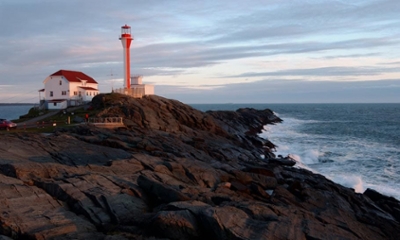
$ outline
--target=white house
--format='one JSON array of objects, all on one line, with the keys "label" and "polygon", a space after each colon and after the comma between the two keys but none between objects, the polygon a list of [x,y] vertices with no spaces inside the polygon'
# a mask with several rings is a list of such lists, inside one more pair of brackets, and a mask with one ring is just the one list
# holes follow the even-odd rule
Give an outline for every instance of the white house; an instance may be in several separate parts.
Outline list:
[{"label": "white house", "polygon": [[64,70],[60,70],[47,77],[44,81],[44,89],[39,90],[39,92],[44,92],[44,99],[41,100],[41,104],[47,105],[46,108],[49,109],[64,109],[70,106],[77,106],[85,103],[91,101],[93,97],[99,94],[98,83],[94,79],[87,75],[81,72],[76,71]]}]

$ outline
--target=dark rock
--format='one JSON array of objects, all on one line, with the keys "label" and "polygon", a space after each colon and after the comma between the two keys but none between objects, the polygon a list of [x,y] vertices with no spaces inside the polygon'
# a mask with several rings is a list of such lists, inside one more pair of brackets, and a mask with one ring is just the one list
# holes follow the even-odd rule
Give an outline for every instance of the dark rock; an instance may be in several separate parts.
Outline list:
[{"label": "dark rock", "polygon": [[156,181],[142,175],[140,175],[137,181],[138,182],[138,186],[141,188],[149,195],[155,200],[160,203],[168,203],[178,201],[182,201],[189,200],[189,198],[180,192],[178,190]]},{"label": "dark rock", "polygon": [[249,191],[248,187],[244,185],[239,182],[233,181],[231,184],[230,190],[231,189],[235,191],[248,192],[249,192]]},{"label": "dark rock", "polygon": [[3,134],[0,139],[0,234],[16,239],[296,239],[400,239],[399,202],[369,189],[363,194],[356,193],[351,189],[336,184],[322,176],[303,169],[293,168],[295,161],[289,158],[276,158],[274,154],[274,144],[257,136],[265,124],[274,124],[282,121],[269,110],[241,109],[233,111],[200,112],[180,102],[156,96],[147,96],[141,99],[134,99],[120,94],[101,94],[93,98],[92,106],[96,109],[91,115],[98,117],[123,117],[126,127],[117,129],[102,129],[83,124],[66,128],[59,128],[51,135],[20,133]]},{"label": "dark rock", "polygon": [[399,222],[400,222],[400,201],[392,197],[385,196],[376,191],[372,189],[368,188],[363,194],[368,197],[383,210],[390,214]]},{"label": "dark rock", "polygon": [[6,237],[8,236],[0,235],[0,240],[12,240],[12,238]]},{"label": "dark rock", "polygon": [[288,158],[272,158],[267,160],[272,164],[275,164],[285,166],[294,166],[296,163],[296,161],[292,159]]},{"label": "dark rock", "polygon": [[196,218],[189,210],[179,210],[175,211],[159,211],[156,215],[152,222],[151,227],[153,233],[161,237],[167,237],[171,239],[201,239],[200,237],[201,231]]},{"label": "dark rock", "polygon": [[273,237],[269,232],[267,228],[269,223],[252,219],[243,211],[237,208],[229,206],[224,207],[216,208],[210,208],[206,209],[199,214],[200,219],[204,225],[205,233],[206,237],[213,239],[268,239],[268,236]]}]

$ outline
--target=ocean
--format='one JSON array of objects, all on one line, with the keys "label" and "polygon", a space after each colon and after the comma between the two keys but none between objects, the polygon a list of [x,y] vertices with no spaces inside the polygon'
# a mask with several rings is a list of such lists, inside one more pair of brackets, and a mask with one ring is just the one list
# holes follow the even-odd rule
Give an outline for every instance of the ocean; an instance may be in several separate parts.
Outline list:
[{"label": "ocean", "polygon": [[0,119],[4,119],[11,120],[18,119],[19,117],[20,116],[28,113],[29,111],[34,105],[30,104],[0,104]]},{"label": "ocean", "polygon": [[[189,104],[193,107],[202,111],[213,110],[235,110],[239,108],[250,107],[257,109],[263,109],[268,108],[274,111],[279,117],[283,119],[283,123],[265,126],[260,136],[271,141],[278,146],[274,154],[285,156],[290,155],[298,161],[297,166],[321,174],[335,182],[354,189],[362,194],[368,187],[374,189],[386,195],[395,197],[400,200],[400,104]],[[28,112],[32,105],[0,105],[0,118],[15,119]]]},{"label": "ocean", "polygon": [[386,195],[395,197],[400,200],[400,104],[191,104],[196,108],[203,111],[210,110],[234,110],[241,107],[252,107],[258,109],[268,108],[274,111],[279,117],[283,119],[283,123],[265,126],[260,136],[271,141],[278,146],[274,154],[284,156],[291,155],[297,162],[297,166],[323,175],[329,179],[344,186],[352,188],[357,192],[363,193],[368,187],[374,189]]}]

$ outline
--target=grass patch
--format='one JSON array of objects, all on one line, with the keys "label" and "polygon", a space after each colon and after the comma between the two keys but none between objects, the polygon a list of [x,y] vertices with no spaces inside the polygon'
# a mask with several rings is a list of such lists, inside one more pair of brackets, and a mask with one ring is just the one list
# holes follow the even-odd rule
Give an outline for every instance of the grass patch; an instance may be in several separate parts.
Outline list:
[{"label": "grass patch", "polygon": [[[80,124],[85,119],[85,115],[89,113],[89,117],[93,117],[101,110],[89,110],[82,106],[72,111],[70,109],[62,110],[55,110],[59,112],[54,115],[28,125],[19,124],[17,129],[12,129],[9,131],[1,131],[0,130],[1,134],[8,133],[31,132],[32,133],[52,133],[58,127],[72,127]],[[23,116],[31,116],[12,121],[16,123],[20,123],[31,119],[49,112],[47,109],[44,113],[40,113],[31,109],[28,114]],[[74,119],[77,119],[81,121],[74,122]],[[69,123],[67,122],[69,117]]]},{"label": "grass patch", "polygon": [[78,125],[79,124],[73,124],[67,125],[69,124],[63,124],[65,125],[47,126],[42,126],[26,128],[20,127],[16,129],[11,129],[8,131],[4,130],[0,130],[0,135],[3,134],[23,133],[53,133],[56,128],[63,127],[74,127]]}]

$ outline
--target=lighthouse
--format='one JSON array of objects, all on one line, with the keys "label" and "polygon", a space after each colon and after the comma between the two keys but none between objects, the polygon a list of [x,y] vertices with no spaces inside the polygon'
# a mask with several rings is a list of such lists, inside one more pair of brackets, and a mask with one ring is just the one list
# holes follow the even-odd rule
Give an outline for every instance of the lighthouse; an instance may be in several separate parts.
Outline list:
[{"label": "lighthouse", "polygon": [[147,95],[154,95],[154,85],[150,84],[143,84],[142,81],[143,76],[139,75],[134,75],[136,76],[131,77],[130,68],[130,46],[133,39],[131,35],[131,27],[125,24],[125,25],[121,27],[121,34],[120,39],[123,47],[124,69],[124,88],[113,89],[113,92],[128,95],[134,98],[141,98]]},{"label": "lighthouse", "polygon": [[123,47],[124,63],[124,88],[129,89],[131,88],[130,66],[130,46],[133,39],[131,35],[131,27],[125,24],[125,25],[121,27],[121,35],[119,39],[120,39]]}]

